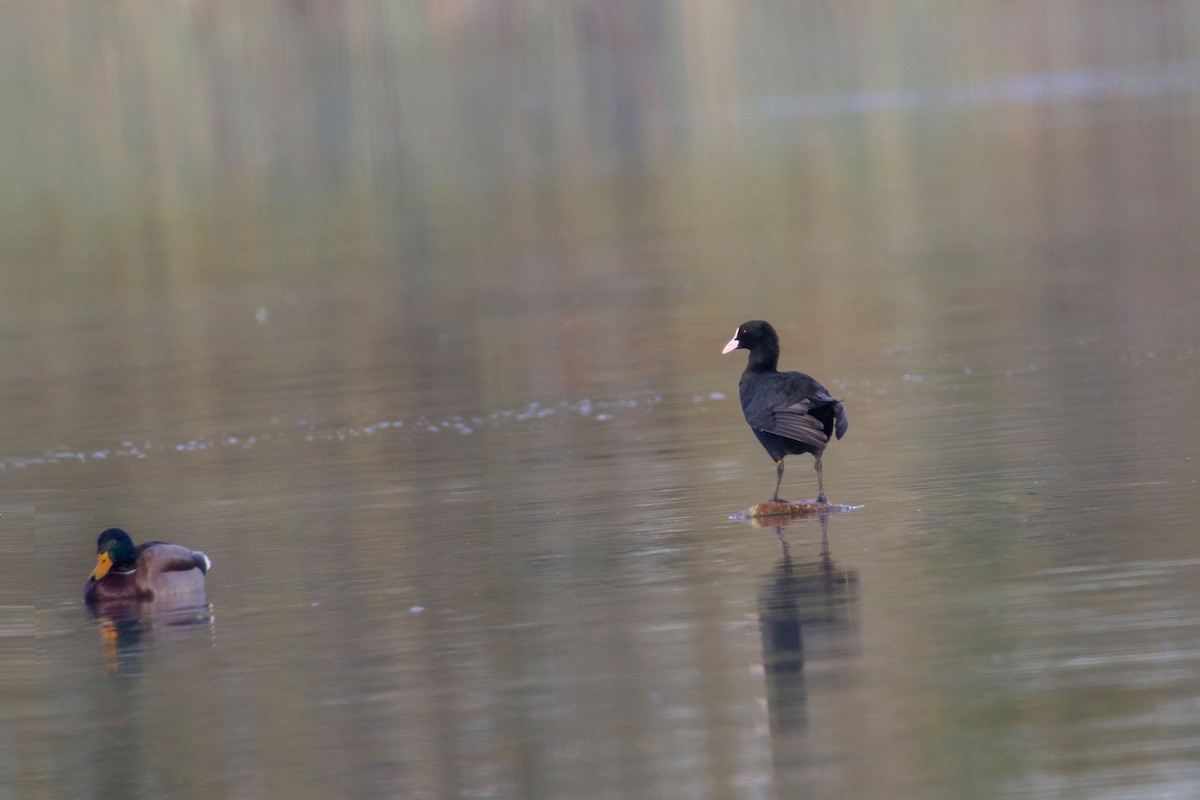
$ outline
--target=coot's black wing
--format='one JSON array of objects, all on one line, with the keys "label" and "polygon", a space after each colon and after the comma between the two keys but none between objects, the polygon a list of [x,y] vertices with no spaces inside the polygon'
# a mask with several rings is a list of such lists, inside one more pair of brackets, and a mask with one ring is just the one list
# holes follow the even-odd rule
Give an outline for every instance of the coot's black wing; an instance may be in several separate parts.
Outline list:
[{"label": "coot's black wing", "polygon": [[846,418],[842,404],[830,396],[816,380],[802,373],[790,372],[761,377],[748,388],[744,409],[747,422],[754,429],[796,441],[820,451],[824,449],[835,430],[839,439],[846,430]]},{"label": "coot's black wing", "polygon": [[747,420],[752,428],[799,442],[822,451],[828,443],[828,437],[824,431],[824,424],[810,413],[814,405],[806,399],[799,402],[786,405],[763,409],[752,418],[747,414]]}]

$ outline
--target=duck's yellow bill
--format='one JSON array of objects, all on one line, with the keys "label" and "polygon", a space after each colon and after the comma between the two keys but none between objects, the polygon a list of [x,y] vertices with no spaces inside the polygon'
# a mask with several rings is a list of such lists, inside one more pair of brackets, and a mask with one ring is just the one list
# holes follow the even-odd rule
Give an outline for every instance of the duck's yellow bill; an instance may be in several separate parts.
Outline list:
[{"label": "duck's yellow bill", "polygon": [[97,564],[91,576],[93,580],[100,580],[111,570],[113,563],[109,554],[107,552],[98,554]]}]

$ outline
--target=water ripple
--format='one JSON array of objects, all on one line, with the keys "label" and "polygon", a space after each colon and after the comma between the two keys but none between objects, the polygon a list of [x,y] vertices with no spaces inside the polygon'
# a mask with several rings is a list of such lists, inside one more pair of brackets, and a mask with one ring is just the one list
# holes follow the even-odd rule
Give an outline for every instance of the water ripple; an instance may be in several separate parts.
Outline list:
[{"label": "water ripple", "polygon": [[452,434],[466,437],[485,430],[550,419],[570,414],[601,423],[617,419],[621,414],[636,411],[644,412],[666,402],[691,402],[698,404],[725,400],[725,394],[716,391],[687,397],[679,396],[666,398],[661,393],[607,399],[585,398],[561,401],[555,404],[532,402],[523,407],[468,415],[438,416],[420,415],[409,420],[391,417],[354,426],[324,427],[304,417],[293,421],[275,420],[275,428],[255,434],[233,434],[227,433],[192,436],[178,441],[164,442],[147,439],[123,438],[107,447],[78,447],[62,444],[47,448],[37,455],[8,457],[0,461],[0,471],[69,463],[85,463],[127,458],[144,459],[168,452],[191,453],[235,449],[247,450],[269,442],[301,443],[305,444],[347,442],[355,439],[402,435],[414,436]]}]

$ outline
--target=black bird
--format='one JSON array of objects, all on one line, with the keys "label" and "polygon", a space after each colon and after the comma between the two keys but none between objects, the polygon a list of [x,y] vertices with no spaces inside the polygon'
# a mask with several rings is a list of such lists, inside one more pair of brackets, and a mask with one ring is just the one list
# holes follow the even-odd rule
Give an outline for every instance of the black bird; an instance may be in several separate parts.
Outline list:
[{"label": "black bird", "polygon": [[840,439],[848,429],[848,420],[843,404],[829,395],[820,383],[808,375],[798,372],[778,372],[779,338],[774,328],[766,321],[752,320],[742,324],[721,353],[726,354],[737,349],[750,350],[748,362],[739,382],[739,394],[746,421],[777,466],[777,483],[769,502],[780,502],[778,495],[784,471],[784,456],[792,454],[814,454],[819,490],[817,503],[829,503],[823,491],[822,470],[822,455],[832,435]]}]

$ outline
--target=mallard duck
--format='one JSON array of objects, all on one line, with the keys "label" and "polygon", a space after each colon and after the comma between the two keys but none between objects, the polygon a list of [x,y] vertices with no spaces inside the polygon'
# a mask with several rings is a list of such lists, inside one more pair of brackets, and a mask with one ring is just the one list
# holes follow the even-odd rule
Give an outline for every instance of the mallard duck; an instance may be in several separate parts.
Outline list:
[{"label": "mallard duck", "polygon": [[200,604],[204,602],[205,576],[212,563],[206,554],[180,546],[157,541],[146,542],[135,546],[129,535],[121,528],[109,528],[100,534],[97,544],[97,564],[85,587],[84,603],[92,604],[115,600],[147,601],[168,598],[195,598]]}]

